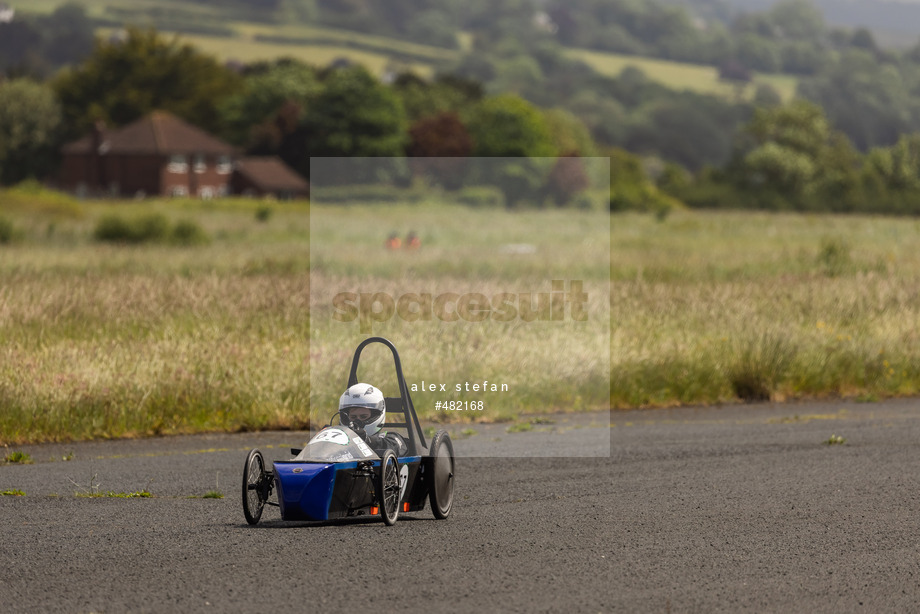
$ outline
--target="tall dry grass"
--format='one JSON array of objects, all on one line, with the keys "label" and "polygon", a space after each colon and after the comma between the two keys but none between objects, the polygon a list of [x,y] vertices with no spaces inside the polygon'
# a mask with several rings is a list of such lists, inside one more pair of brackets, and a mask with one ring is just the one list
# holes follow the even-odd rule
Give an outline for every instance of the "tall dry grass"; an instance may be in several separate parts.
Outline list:
[{"label": "tall dry grass", "polygon": [[[54,208],[6,207],[0,192],[0,209],[16,230],[12,243],[0,245],[0,441],[5,443],[200,431],[296,427],[328,418],[347,377],[347,370],[359,333],[356,325],[332,321],[331,298],[343,288],[399,295],[410,291],[494,293],[547,290],[550,279],[583,279],[589,286],[594,313],[610,313],[606,322],[520,323],[419,327],[395,318],[373,329],[397,342],[409,380],[452,384],[485,380],[508,384],[510,392],[451,397],[487,401],[485,413],[450,415],[447,419],[504,419],[523,412],[708,403],[847,395],[868,399],[917,394],[920,387],[920,225],[913,220],[861,217],[678,212],[661,222],[643,215],[617,215],[602,223],[574,212],[547,211],[528,214],[466,210],[434,204],[380,208],[378,224],[363,224],[358,209],[313,208],[276,204],[267,220],[256,219],[258,203],[85,203]],[[198,247],[102,245],[91,239],[96,220],[113,212],[161,212],[172,220],[194,219],[212,240]],[[391,229],[420,233],[424,246],[417,252],[385,253],[381,243]],[[385,383],[392,373],[384,355],[368,355],[366,378]],[[440,392],[412,394],[417,407],[426,417],[446,419],[432,408]],[[502,246],[530,243],[534,252],[507,250]],[[310,244],[311,223],[324,239]],[[599,290],[610,279],[609,301]]]}]

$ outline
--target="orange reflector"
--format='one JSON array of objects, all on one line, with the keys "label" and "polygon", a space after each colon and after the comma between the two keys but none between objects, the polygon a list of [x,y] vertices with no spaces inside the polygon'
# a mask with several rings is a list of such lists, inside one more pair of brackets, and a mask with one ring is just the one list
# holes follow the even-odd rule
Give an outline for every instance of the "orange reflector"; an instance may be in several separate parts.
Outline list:
[{"label": "orange reflector", "polygon": [[372,506],[370,510],[371,515],[377,515],[379,512],[379,508],[375,506]]},{"label": "orange reflector", "polygon": [[407,512],[409,512],[410,508],[410,506],[409,502],[404,502],[402,511]]}]

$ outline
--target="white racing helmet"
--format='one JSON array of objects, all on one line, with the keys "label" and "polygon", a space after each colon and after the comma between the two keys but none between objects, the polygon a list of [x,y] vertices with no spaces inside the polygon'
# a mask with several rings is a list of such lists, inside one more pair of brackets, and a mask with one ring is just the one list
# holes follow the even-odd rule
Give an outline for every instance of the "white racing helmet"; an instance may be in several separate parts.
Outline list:
[{"label": "white racing helmet", "polygon": [[[358,383],[348,388],[339,399],[339,417],[342,424],[356,430],[362,430],[368,435],[376,434],[385,421],[385,398],[380,390],[366,383]],[[354,408],[365,408],[371,410],[371,416],[366,420],[355,420],[349,416],[349,410]]]}]

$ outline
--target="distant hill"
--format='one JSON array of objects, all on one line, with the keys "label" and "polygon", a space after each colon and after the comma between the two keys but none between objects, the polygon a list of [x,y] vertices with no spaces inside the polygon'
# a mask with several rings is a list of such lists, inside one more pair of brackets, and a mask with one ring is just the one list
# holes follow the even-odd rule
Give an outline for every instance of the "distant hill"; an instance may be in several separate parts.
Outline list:
[{"label": "distant hill", "polygon": [[363,64],[377,74],[408,69],[425,76],[430,75],[437,64],[455,60],[459,51],[401,40],[396,38],[319,25],[307,25],[303,15],[284,10],[285,3],[272,0],[229,0],[221,3],[204,0],[5,0],[19,15],[49,14],[59,7],[73,1],[83,6],[87,14],[97,25],[96,34],[105,37],[113,36],[126,24],[153,28],[165,33],[173,33],[222,60],[246,63],[283,57],[292,57],[320,66],[343,60]]},{"label": "distant hill", "polygon": [[[850,28],[865,27],[872,30],[880,44],[896,47],[907,47],[916,44],[920,36],[920,0],[811,0],[822,12],[827,23],[832,26]],[[734,10],[749,12],[754,11],[765,11],[781,0],[719,0],[718,4],[724,4]],[[711,0],[679,0],[679,4],[696,8],[703,6],[710,10],[715,3]]]}]

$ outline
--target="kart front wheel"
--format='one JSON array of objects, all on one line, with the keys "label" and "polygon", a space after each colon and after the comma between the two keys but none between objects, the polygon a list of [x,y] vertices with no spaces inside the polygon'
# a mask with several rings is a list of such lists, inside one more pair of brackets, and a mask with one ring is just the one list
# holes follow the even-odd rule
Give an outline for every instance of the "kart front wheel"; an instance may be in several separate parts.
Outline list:
[{"label": "kart front wheel", "polygon": [[268,497],[270,477],[265,470],[263,454],[257,449],[253,449],[248,454],[244,468],[242,487],[242,499],[244,515],[248,523],[253,525],[258,523]]},{"label": "kart front wheel", "polygon": [[396,522],[399,510],[401,488],[400,487],[399,468],[396,455],[392,450],[387,450],[384,454],[381,461],[380,470],[377,476],[377,484],[378,500],[381,518],[387,526],[391,526]]},{"label": "kart front wheel", "polygon": [[434,516],[438,519],[446,519],[451,511],[453,497],[455,464],[453,447],[448,433],[444,430],[439,430],[432,439],[430,450],[431,466],[431,477],[428,487],[429,499]]}]

